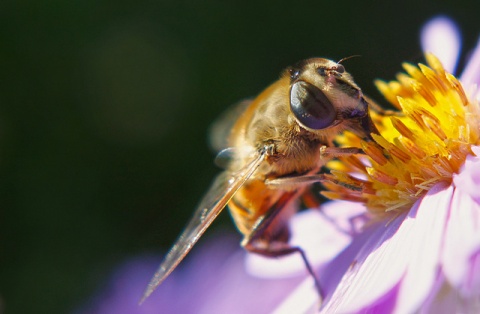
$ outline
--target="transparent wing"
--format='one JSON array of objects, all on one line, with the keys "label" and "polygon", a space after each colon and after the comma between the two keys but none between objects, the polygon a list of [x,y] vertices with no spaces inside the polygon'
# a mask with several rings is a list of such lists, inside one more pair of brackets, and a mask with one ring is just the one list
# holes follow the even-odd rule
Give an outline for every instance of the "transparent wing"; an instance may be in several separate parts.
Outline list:
[{"label": "transparent wing", "polygon": [[247,165],[239,171],[234,173],[224,172],[219,175],[215,180],[205,196],[200,203],[190,221],[167,255],[162,263],[152,278],[145,291],[140,302],[141,303],[160,285],[184,258],[214,220],[219,214],[236,192],[248,179],[255,171],[259,167],[265,156],[265,152],[261,153],[257,153]]},{"label": "transparent wing", "polygon": [[230,133],[234,125],[238,119],[241,115],[252,102],[252,98],[238,102],[231,106],[224,112],[221,115],[211,126],[209,132],[209,143],[216,153],[229,147],[229,143],[228,142]]}]

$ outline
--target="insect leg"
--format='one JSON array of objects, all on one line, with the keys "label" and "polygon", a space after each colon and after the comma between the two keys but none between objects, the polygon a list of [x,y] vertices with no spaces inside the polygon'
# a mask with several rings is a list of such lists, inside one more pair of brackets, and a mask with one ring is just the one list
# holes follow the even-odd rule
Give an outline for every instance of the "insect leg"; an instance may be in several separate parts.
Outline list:
[{"label": "insect leg", "polygon": [[315,183],[324,181],[328,180],[324,174],[315,174],[311,175],[300,175],[296,176],[280,177],[273,179],[269,179],[265,180],[265,184],[272,187],[283,189],[290,189],[308,185]]},{"label": "insect leg", "polygon": [[321,286],[311,265],[307,258],[306,254],[300,247],[294,246],[290,246],[289,244],[281,242],[277,242],[271,243],[274,247],[264,247],[256,246],[256,242],[255,241],[249,242],[242,246],[247,250],[247,251],[269,257],[278,257],[292,254],[293,253],[298,253],[300,254],[309,274],[313,279],[318,293],[321,299],[323,299],[323,292]]},{"label": "insect leg", "polygon": [[281,225],[280,228],[272,229],[279,226],[275,226],[275,222],[284,222],[281,220],[277,220],[285,207],[290,205],[290,202],[296,199],[303,191],[303,188],[292,192],[287,192],[270,208],[266,214],[258,219],[250,233],[245,236],[241,244],[247,251],[270,257],[277,257],[287,255],[294,253],[300,253],[308,272],[314,280],[316,288],[321,300],[323,297],[321,286],[316,276],[312,267],[307,258],[305,253],[300,247],[292,246],[287,243],[288,237],[288,230],[286,225]]},{"label": "insect leg", "polygon": [[321,203],[320,199],[318,199],[312,190],[313,189],[307,189],[301,198],[306,208],[317,208],[319,207]]},{"label": "insect leg", "polygon": [[364,188],[360,185],[347,184],[337,180],[333,177],[320,173],[321,174],[305,175],[285,177],[282,177],[274,179],[267,179],[265,182],[266,185],[271,186],[277,188],[289,190],[288,189],[296,188],[308,185],[319,182],[323,182],[327,181],[339,185],[341,185],[354,191],[360,191]]},{"label": "insect leg", "polygon": [[339,147],[325,146],[325,145],[320,147],[320,159],[322,163],[322,166],[326,159],[327,160],[337,157],[348,156],[356,154],[364,154],[363,150],[361,148],[351,147]]}]

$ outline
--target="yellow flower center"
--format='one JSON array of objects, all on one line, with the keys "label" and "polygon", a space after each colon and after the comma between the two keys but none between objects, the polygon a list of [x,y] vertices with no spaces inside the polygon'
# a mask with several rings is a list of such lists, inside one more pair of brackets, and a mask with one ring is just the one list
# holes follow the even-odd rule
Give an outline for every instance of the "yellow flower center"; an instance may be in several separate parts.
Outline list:
[{"label": "yellow flower center", "polygon": [[416,200],[423,195],[434,185],[440,182],[451,183],[453,174],[458,172],[465,160],[467,155],[472,154],[471,146],[480,144],[480,116],[478,103],[468,98],[459,80],[444,70],[438,59],[430,54],[426,55],[428,66],[421,64],[417,67],[411,64],[403,64],[406,74],[399,74],[396,81],[389,82],[377,81],[376,85],[387,100],[399,110],[398,114],[384,115],[372,112],[372,118],[382,136],[373,134],[374,142],[362,142],[352,134],[348,133],[338,136],[337,141],[341,147],[361,146],[367,156],[352,156],[329,162],[327,166],[331,171],[332,178],[340,184],[324,183],[328,190],[322,193],[329,198],[364,202],[372,213],[381,214],[387,212],[409,209]]}]

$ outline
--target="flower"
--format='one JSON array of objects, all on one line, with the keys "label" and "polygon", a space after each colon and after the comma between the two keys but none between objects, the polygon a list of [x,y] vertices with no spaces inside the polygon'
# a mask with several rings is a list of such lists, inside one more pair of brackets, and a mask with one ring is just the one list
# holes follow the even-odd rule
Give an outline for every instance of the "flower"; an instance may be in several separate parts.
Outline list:
[{"label": "flower", "polygon": [[[80,314],[85,313],[111,314],[134,313],[144,314],[153,313],[209,313],[266,313],[271,311],[289,292],[299,282],[299,278],[283,279],[262,279],[250,276],[245,271],[243,260],[244,252],[238,245],[239,239],[231,234],[218,233],[209,240],[203,242],[171,276],[142,305],[137,304],[152,273],[158,266],[159,256],[137,256],[121,263],[109,278],[105,288],[92,299],[74,313]],[[269,290],[268,294],[262,293]]]},{"label": "flower", "polygon": [[[221,313],[270,313],[299,283],[306,275],[304,262],[295,254],[280,259],[264,258],[254,254],[249,254],[240,248],[238,236],[218,232],[211,239],[201,243],[158,289],[155,294],[150,296],[142,305],[137,304],[152,273],[158,265],[159,256],[137,256],[122,262],[108,279],[106,287],[87,303],[75,312],[76,314],[89,313],[109,314],[136,313],[206,313],[210,314]],[[335,256],[348,245],[365,220],[363,216],[364,209],[360,203],[346,208],[344,201],[328,204],[321,213],[317,210],[302,211],[289,222],[294,233],[293,244],[298,243],[306,244],[304,248],[314,265],[323,265]],[[315,289],[312,296],[318,301],[318,295]],[[316,252],[319,245],[324,249],[320,252]]]},{"label": "flower", "polygon": [[[318,269],[322,268],[326,264],[350,244],[353,238],[360,230],[366,220],[364,207],[360,204],[350,204],[347,202],[339,201],[337,202],[330,202],[324,205],[321,211],[314,209],[307,210],[296,214],[289,223],[289,226],[292,236],[289,241],[290,245],[302,247],[308,257],[309,262]],[[292,254],[276,258],[267,257],[249,252],[246,256],[245,264],[246,271],[250,274],[260,278],[285,278],[306,275],[306,271],[304,262],[299,254]],[[318,250],[319,246],[323,249]],[[317,292],[315,294],[318,299]]]},{"label": "flower", "polygon": [[[477,85],[480,80],[480,45],[474,52],[460,81],[446,70],[432,53],[426,52],[427,65],[403,64],[406,74],[399,74],[396,81],[389,82],[377,81],[377,86],[387,100],[400,110],[398,115],[371,114],[381,135],[373,134],[374,142],[361,142],[351,134],[339,135],[338,142],[345,146],[362,145],[367,157],[348,157],[328,164],[333,178],[342,184],[324,184],[329,189],[322,194],[332,199],[363,203],[371,218],[365,225],[364,230],[353,238],[352,243],[328,264],[319,276],[326,294],[320,312],[328,313],[480,313],[480,111]],[[443,18],[437,18],[424,29],[424,46],[427,51],[440,49],[450,72],[454,70],[458,51],[444,51],[450,49],[459,49],[460,45],[454,24]],[[298,301],[291,297],[276,309],[278,313],[290,313]],[[305,294],[312,286],[301,285],[292,296]],[[315,300],[310,298],[310,309],[315,311]]]},{"label": "flower", "polygon": [[[343,134],[336,139],[341,146],[362,146],[367,156],[342,158],[327,165],[331,170],[331,177],[341,184],[325,183],[327,190],[324,195],[335,200],[322,207],[322,211],[311,210],[297,214],[292,221],[292,244],[301,246],[318,272],[325,297],[321,305],[311,277],[286,296],[298,281],[298,273],[305,274],[304,264],[297,254],[277,259],[267,259],[240,251],[227,259],[234,249],[225,250],[225,239],[198,250],[187,265],[179,269],[159,288],[158,297],[152,296],[140,308],[137,303],[150,273],[155,268],[157,259],[136,259],[122,266],[114,276],[109,287],[82,312],[103,313],[265,313],[275,308],[275,313],[300,313],[320,311],[324,313],[480,313],[480,188],[480,112],[477,86],[480,81],[480,45],[473,53],[471,59],[459,80],[450,73],[455,70],[460,42],[455,25],[446,18],[437,18],[427,25],[422,33],[426,52],[427,65],[404,64],[405,74],[399,74],[396,81],[376,83],[381,92],[399,111],[398,116],[372,112],[372,117],[380,133],[373,135],[374,142],[362,142],[352,134]],[[241,254],[245,256],[246,266],[239,264]]]}]

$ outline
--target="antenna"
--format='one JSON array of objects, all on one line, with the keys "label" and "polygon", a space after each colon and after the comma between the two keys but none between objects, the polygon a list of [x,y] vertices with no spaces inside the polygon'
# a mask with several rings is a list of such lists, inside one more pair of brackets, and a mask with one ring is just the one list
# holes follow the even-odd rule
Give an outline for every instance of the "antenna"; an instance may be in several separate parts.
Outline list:
[{"label": "antenna", "polygon": [[337,64],[341,64],[342,62],[355,57],[361,57],[361,55],[353,55],[340,59],[337,63]]}]

